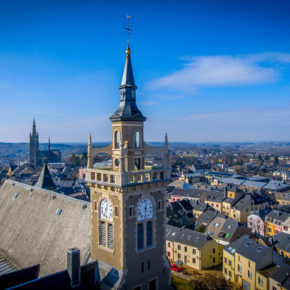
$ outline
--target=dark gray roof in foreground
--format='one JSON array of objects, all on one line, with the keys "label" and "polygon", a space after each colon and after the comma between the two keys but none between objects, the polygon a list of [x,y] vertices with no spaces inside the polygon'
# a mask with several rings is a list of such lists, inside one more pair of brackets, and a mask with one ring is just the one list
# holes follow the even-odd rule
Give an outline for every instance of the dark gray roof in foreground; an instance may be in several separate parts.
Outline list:
[{"label": "dark gray roof in foreground", "polygon": [[174,242],[182,243],[183,244],[194,247],[201,248],[205,245],[208,240],[212,239],[203,234],[193,230],[185,229],[180,228],[169,225],[166,225],[166,240]]}]

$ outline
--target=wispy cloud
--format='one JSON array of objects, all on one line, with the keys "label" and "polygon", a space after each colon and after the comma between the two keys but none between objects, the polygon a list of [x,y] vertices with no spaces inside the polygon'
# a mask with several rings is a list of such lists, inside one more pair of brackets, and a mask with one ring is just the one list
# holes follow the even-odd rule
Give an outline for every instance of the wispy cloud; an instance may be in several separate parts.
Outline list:
[{"label": "wispy cloud", "polygon": [[280,73],[279,69],[271,67],[270,62],[290,63],[290,54],[284,53],[265,53],[260,54],[241,56],[201,56],[193,58],[185,64],[183,68],[173,73],[150,82],[150,86],[155,89],[167,89],[175,91],[186,91],[190,92],[195,91],[199,88],[203,87],[224,86],[236,86],[251,85],[275,82],[279,79]]}]

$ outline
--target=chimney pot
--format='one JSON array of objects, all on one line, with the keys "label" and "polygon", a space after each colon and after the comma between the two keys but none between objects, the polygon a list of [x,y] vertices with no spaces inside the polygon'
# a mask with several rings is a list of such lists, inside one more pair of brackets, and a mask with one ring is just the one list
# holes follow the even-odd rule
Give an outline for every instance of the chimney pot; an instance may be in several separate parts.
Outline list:
[{"label": "chimney pot", "polygon": [[70,277],[71,283],[71,287],[75,287],[80,286],[80,250],[77,248],[71,248],[67,250],[67,270]]}]

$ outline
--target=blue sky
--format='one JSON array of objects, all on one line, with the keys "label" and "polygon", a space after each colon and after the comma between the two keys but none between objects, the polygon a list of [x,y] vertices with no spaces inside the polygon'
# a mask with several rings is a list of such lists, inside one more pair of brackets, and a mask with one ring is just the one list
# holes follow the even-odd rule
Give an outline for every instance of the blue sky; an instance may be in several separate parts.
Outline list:
[{"label": "blue sky", "polygon": [[131,39],[132,60],[136,83],[138,87],[137,94],[138,106],[148,119],[145,124],[145,139],[149,141],[161,141],[167,131],[171,141],[189,141],[193,142],[216,141],[253,141],[290,140],[290,1],[272,1],[209,1],[203,0],[197,1],[61,1],[20,1],[0,1],[0,98],[1,102],[0,127],[0,142],[27,142],[33,117],[35,116],[41,142],[45,142],[50,135],[53,142],[86,142],[90,131],[94,141],[109,141],[111,137],[111,124],[108,118],[119,105],[119,86],[125,61],[126,35],[123,28],[126,21],[126,14],[130,14],[133,31]]}]

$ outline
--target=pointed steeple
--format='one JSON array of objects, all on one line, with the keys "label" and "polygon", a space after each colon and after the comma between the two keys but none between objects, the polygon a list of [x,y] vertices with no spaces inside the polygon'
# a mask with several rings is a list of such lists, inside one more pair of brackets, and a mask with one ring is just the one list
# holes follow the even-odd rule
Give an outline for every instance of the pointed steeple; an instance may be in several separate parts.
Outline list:
[{"label": "pointed steeple", "polygon": [[52,150],[51,149],[50,136],[48,139],[48,151]]},{"label": "pointed steeple", "polygon": [[132,87],[136,89],[137,88],[135,84],[134,78],[131,61],[131,51],[129,45],[128,46],[126,50],[126,60],[124,69],[123,74],[122,80],[120,88],[125,87]]},{"label": "pointed steeple", "polygon": [[32,132],[32,135],[36,134],[36,127],[35,118],[33,118]]},{"label": "pointed steeple", "polygon": [[56,188],[56,187],[51,177],[49,170],[46,163],[43,167],[41,173],[37,182],[35,185],[37,187],[43,188],[44,189],[48,189],[52,190]]},{"label": "pointed steeple", "polygon": [[146,119],[138,108],[136,102],[136,91],[137,87],[135,84],[132,66],[131,61],[131,50],[128,44],[126,51],[126,60],[121,83],[120,88],[119,86],[120,92],[120,103],[119,107],[115,112],[110,118],[111,122],[120,121],[145,121]]}]

